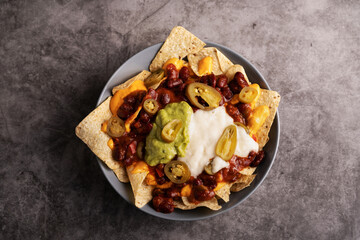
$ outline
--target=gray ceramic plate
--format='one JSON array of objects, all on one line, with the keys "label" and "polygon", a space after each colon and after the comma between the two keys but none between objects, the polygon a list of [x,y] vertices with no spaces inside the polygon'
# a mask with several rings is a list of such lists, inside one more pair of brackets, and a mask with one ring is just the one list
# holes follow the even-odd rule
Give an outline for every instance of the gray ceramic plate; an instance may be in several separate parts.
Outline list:
[{"label": "gray ceramic plate", "polygon": [[[231,209],[234,211],[240,210],[240,208],[234,208],[252,194],[265,178],[269,171],[274,161],[278,149],[280,130],[280,124],[278,115],[277,113],[269,135],[270,139],[264,149],[266,154],[264,160],[258,167],[256,171],[257,176],[250,186],[239,192],[235,193],[231,193],[229,202],[225,203],[220,201],[222,208],[216,212],[203,207],[198,208],[191,210],[184,210],[176,209],[172,214],[165,214],[157,212],[152,208],[151,203],[139,209],[147,213],[161,218],[173,220],[198,220],[203,219],[223,213]],[[160,48],[162,43],[159,43],[143,50],[132,57],[123,64],[112,76],[105,86],[99,98],[97,105],[104,101],[107,97],[111,95],[111,89],[115,86],[127,80],[143,70],[148,68],[152,60]],[[244,58],[230,49],[218,44],[207,42],[207,46],[212,46],[217,48],[230,59],[233,63],[242,65],[245,69],[247,75],[251,82],[259,84],[261,88],[270,89],[266,81],[253,65]],[[120,183],[115,175],[102,161],[98,159],[99,164],[106,177],[115,190],[127,201],[133,205],[134,199],[130,184]]]}]

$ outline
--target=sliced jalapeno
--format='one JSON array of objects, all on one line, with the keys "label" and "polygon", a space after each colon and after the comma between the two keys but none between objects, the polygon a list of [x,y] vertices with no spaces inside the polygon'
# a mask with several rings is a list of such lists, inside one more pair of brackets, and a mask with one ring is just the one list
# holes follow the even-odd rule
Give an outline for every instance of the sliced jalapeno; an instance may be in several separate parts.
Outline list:
[{"label": "sliced jalapeno", "polygon": [[166,175],[170,180],[172,182],[177,184],[184,183],[189,180],[189,179],[191,175],[190,171],[186,163],[181,161],[175,160],[177,161],[171,161],[165,165],[164,171]]},{"label": "sliced jalapeno", "polygon": [[119,137],[123,135],[125,131],[125,125],[123,120],[116,116],[112,116],[109,120],[108,122],[107,129],[107,134],[112,137]]},{"label": "sliced jalapeno", "polygon": [[160,69],[152,73],[151,74],[151,75],[144,80],[144,83],[147,88],[148,88],[160,83],[164,77],[165,73],[166,72],[162,69]]},{"label": "sliced jalapeno", "polygon": [[158,102],[154,99],[148,99],[144,101],[143,106],[144,110],[149,114],[152,115],[156,114],[159,108],[159,106]]},{"label": "sliced jalapeno", "polygon": [[240,102],[245,103],[250,103],[257,97],[258,93],[258,92],[255,88],[249,87],[244,87],[239,94],[239,98]]},{"label": "sliced jalapeno", "polygon": [[[192,104],[197,107],[204,110],[210,110],[215,108],[218,107],[222,97],[220,93],[214,88],[203,83],[196,82],[194,83],[190,83],[187,88],[186,91],[186,95]],[[200,97],[206,102],[208,106],[205,106],[199,103],[199,97]]]},{"label": "sliced jalapeno", "polygon": [[223,159],[223,160],[228,161],[230,160],[234,153],[236,148],[237,138],[237,130],[235,125],[231,125],[227,127],[226,127],[217,143],[215,151],[216,155],[217,155]]},{"label": "sliced jalapeno", "polygon": [[174,119],[165,125],[161,133],[161,136],[164,141],[168,143],[173,142],[176,138],[176,137],[182,126],[182,121],[178,119]]}]

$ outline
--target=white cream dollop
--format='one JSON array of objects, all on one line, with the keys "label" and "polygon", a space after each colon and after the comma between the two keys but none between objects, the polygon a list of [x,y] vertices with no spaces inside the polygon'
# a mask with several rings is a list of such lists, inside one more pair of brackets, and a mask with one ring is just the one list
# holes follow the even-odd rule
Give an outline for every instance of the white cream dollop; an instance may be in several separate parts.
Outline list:
[{"label": "white cream dollop", "polygon": [[[197,110],[192,116],[189,125],[189,143],[186,149],[185,157],[179,157],[178,159],[185,162],[189,168],[192,176],[196,177],[203,171],[205,166],[209,163],[210,159],[216,157],[215,150],[217,142],[226,127],[233,124],[233,120],[226,112],[225,107],[221,106],[209,111]],[[246,132],[241,126],[237,126],[237,144],[235,152],[235,155],[242,157],[247,157],[250,152],[253,151],[258,152],[258,145]]]},{"label": "white cream dollop", "polygon": [[222,168],[226,168],[227,167],[230,165],[229,162],[228,162],[224,160],[218,156],[216,156],[211,163],[212,165],[212,172],[215,173],[222,169]]}]

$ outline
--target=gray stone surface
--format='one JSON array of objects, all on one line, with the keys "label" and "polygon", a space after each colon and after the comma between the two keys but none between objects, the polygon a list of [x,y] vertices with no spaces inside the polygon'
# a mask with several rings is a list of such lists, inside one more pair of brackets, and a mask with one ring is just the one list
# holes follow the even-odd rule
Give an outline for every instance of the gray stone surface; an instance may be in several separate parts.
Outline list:
[{"label": "gray stone surface", "polygon": [[[105,1],[85,0],[21,1],[1,0],[0,6],[0,239],[242,239],[360,239],[359,165],[360,73],[360,1],[251,1],[159,1]],[[227,46],[246,57],[262,72],[272,88],[280,92],[282,100],[279,110],[281,122],[281,142],[277,158],[267,178],[254,194],[234,210],[209,219],[195,222],[176,222],[159,219],[146,214],[125,202],[112,188],[103,175],[93,154],[74,134],[74,128],[93,108],[104,85],[115,70],[127,59],[142,49],[164,40],[172,26],[182,25],[201,38]]]}]

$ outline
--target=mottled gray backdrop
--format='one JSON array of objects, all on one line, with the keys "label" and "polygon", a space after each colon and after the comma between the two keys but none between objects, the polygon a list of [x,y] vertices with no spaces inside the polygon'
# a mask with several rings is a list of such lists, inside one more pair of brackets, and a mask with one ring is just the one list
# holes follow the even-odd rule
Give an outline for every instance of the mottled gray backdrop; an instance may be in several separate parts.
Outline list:
[{"label": "mottled gray backdrop", "polygon": [[[347,1],[314,0],[298,1],[228,1],[151,1],[41,0],[27,1],[0,0],[0,239],[265,239],[360,239],[359,169],[360,125],[360,78],[360,4],[359,0]],[[159,219],[146,214],[125,202],[111,187],[101,172],[95,157],[85,145],[75,137],[74,128],[94,107],[101,90],[112,74],[124,61],[142,49],[164,40],[171,28],[180,24],[202,39],[218,43],[231,48],[245,57],[257,67],[269,82],[270,86],[283,96],[279,109],[281,124],[281,142],[277,158],[267,178],[254,194],[234,210],[210,219],[194,222],[176,222]]]}]

